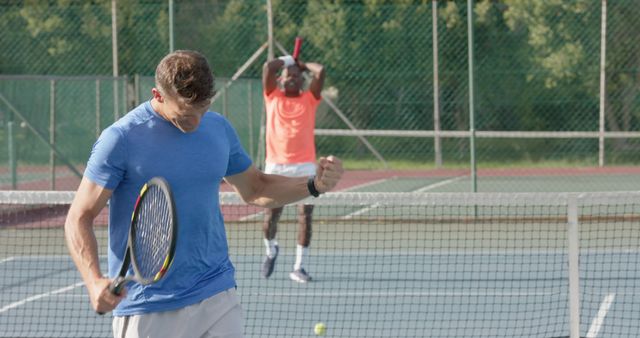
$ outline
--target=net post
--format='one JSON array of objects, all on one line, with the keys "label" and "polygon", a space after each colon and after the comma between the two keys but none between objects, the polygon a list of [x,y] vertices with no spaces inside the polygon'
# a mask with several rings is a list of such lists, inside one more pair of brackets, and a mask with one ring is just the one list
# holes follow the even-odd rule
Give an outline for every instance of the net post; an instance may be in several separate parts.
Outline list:
[{"label": "net post", "polygon": [[570,338],[580,338],[580,294],[579,285],[580,281],[579,274],[579,232],[578,209],[578,198],[574,193],[568,196],[568,208],[567,213],[568,221],[567,225],[568,233],[568,254],[569,276],[569,299],[570,321]]}]

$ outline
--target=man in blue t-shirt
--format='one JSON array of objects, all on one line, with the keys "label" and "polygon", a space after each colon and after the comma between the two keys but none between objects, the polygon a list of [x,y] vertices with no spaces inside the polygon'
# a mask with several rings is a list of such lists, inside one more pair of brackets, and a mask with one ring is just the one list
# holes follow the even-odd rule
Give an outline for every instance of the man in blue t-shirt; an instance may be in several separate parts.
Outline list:
[{"label": "man in blue t-shirt", "polygon": [[[94,145],[82,180],[68,214],[65,226],[65,234],[70,253],[86,285],[92,306],[97,312],[114,311],[113,333],[115,337],[206,337],[210,336],[243,337],[242,310],[235,291],[234,267],[229,259],[227,241],[219,203],[219,189],[222,178],[248,203],[267,208],[278,207],[334,188],[343,173],[341,161],[333,156],[318,159],[316,176],[294,178],[264,174],[253,166],[230,123],[221,115],[208,111],[214,92],[214,79],[206,58],[195,51],[177,51],[166,56],[157,66],[152,99],[134,109],[104,131]],[[130,218],[140,187],[154,176],[164,177],[172,188],[180,226],[174,261],[165,277],[157,283],[145,286],[130,282],[122,295],[113,295],[108,288],[124,258]],[[109,277],[103,276],[100,271],[95,234],[92,227],[93,221],[109,201],[109,244],[108,257]]]}]

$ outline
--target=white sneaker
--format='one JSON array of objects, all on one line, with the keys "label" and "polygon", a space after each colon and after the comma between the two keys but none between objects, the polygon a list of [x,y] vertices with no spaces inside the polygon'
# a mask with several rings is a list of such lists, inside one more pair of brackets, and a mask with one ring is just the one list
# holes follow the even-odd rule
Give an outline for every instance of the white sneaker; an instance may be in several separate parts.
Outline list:
[{"label": "white sneaker", "polygon": [[301,268],[290,273],[290,279],[297,282],[301,283],[305,283],[311,281],[312,279],[310,275],[302,268]]}]

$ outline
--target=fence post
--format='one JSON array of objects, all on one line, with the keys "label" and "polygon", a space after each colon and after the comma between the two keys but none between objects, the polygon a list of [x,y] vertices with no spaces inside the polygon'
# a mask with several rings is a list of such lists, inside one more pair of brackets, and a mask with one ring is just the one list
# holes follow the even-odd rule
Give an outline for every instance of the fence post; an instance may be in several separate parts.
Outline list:
[{"label": "fence post", "polygon": [[[56,99],[55,95],[56,87],[56,80],[51,78],[50,83],[50,105],[49,128],[49,143],[55,146],[56,140],[55,134],[56,118],[56,114],[55,105]],[[50,148],[49,154],[50,176],[50,190],[55,190],[56,173],[55,175],[56,156],[55,152]]]},{"label": "fence post", "polygon": [[248,89],[247,87],[248,97],[248,121],[249,129],[248,127],[249,141],[249,148],[250,156],[254,161],[258,161],[254,156],[255,152],[254,152],[253,117],[253,81],[248,79],[247,83]]},{"label": "fence post", "polygon": [[168,8],[169,14],[169,51],[171,54],[174,50],[174,2],[173,0],[169,0]]},{"label": "fence post", "polygon": [[438,1],[434,0],[432,3],[432,34],[433,56],[433,79],[434,93],[433,91],[434,99],[433,123],[434,133],[434,143],[435,163],[437,168],[441,168],[442,164],[441,142],[440,133],[440,98],[439,94],[440,90],[439,85],[439,63],[438,56],[439,52],[438,29],[438,14],[437,5]]},{"label": "fence post", "polygon": [[134,84],[135,100],[135,104],[134,104],[136,107],[141,104],[140,103],[141,99],[140,98],[140,76],[137,72],[134,76]]},{"label": "fence post", "polygon": [[222,107],[223,117],[224,115],[227,119],[228,117],[228,90],[225,89],[222,95]]},{"label": "fence post", "polygon": [[11,186],[13,190],[17,189],[17,166],[16,153],[14,139],[15,135],[14,134],[14,122],[12,118],[13,114],[9,114],[10,118],[7,124],[8,144],[8,153],[9,164],[11,179]]},{"label": "fence post", "polygon": [[475,144],[475,122],[474,99],[474,65],[473,44],[474,40],[473,35],[473,0],[467,0],[467,13],[468,35],[468,66],[469,88],[469,120],[470,140],[471,184],[472,182],[471,191],[473,192],[477,192],[477,182]]},{"label": "fence post", "polygon": [[117,30],[117,0],[111,0],[112,22],[112,65],[113,87],[113,99],[114,105],[113,109],[114,115],[114,121],[118,120],[119,115],[118,106],[119,101],[118,94],[118,87],[117,78],[119,73],[118,58]]},{"label": "fence post", "polygon": [[[266,120],[266,108],[263,103],[261,115],[260,126],[258,150],[257,160],[259,170],[263,168],[266,156],[266,147],[265,140],[266,126],[265,128]],[[274,50],[273,27],[273,19],[272,4],[271,0],[266,0],[267,10],[268,35],[267,50],[267,60],[271,61],[274,57]]]},{"label": "fence post", "polygon": [[101,110],[100,106],[101,102],[100,92],[100,80],[96,78],[95,85],[95,103],[96,103],[95,107],[96,111],[95,132],[96,139],[99,137],[101,128]]},{"label": "fence post", "polygon": [[267,19],[268,27],[267,25],[268,33],[268,60],[272,60],[274,58],[273,31],[273,19],[272,4],[271,0],[266,0],[267,12]]},{"label": "fence post", "polygon": [[607,13],[607,0],[601,0],[601,31],[600,42],[601,46],[600,53],[600,83],[599,106],[599,166],[603,168],[605,160],[604,154],[605,152],[605,140],[604,136],[605,132],[605,117],[606,95],[606,33],[607,23],[606,19]]}]

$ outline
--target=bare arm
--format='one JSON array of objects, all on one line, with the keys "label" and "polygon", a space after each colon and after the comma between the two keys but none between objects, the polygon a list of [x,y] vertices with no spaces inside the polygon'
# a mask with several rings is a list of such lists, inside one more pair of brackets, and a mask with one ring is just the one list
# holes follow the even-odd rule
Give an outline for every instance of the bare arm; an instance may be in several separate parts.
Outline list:
[{"label": "bare arm", "polygon": [[124,297],[126,292],[119,296],[113,295],[108,289],[111,280],[102,276],[100,269],[98,255],[98,246],[93,227],[94,220],[106,204],[111,195],[112,191],[99,186],[83,177],[72,203],[65,222],[65,237],[70,254],[78,269],[87,288],[93,308],[98,312],[105,313],[112,310]]},{"label": "bare arm", "polygon": [[311,81],[309,87],[309,91],[313,94],[315,98],[320,99],[324,83],[325,75],[325,70],[323,65],[316,63],[304,63],[299,61],[298,64],[301,70],[308,70],[311,74]]},{"label": "bare arm", "polygon": [[[258,206],[270,208],[279,207],[302,199],[310,195],[307,185],[308,177],[288,177],[277,175],[265,174],[252,166],[244,172],[239,174],[224,178],[228,183],[232,185],[245,202]],[[319,159],[317,166],[317,172],[314,183],[318,191],[322,193],[333,189],[340,179],[343,173],[342,162],[337,158],[333,156]]]},{"label": "bare arm", "polygon": [[268,96],[272,92],[277,88],[277,74],[284,64],[285,63],[281,59],[275,58],[270,61],[266,62],[263,66],[263,75],[262,79],[264,91]]}]

